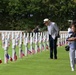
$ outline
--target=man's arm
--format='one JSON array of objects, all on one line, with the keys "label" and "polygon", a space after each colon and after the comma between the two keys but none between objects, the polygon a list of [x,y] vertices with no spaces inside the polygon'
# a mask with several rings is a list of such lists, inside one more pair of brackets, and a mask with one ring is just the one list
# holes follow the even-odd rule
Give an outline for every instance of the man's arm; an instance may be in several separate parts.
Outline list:
[{"label": "man's arm", "polygon": [[54,23],[54,27],[55,29],[57,34],[59,34],[59,29],[56,23]]},{"label": "man's arm", "polygon": [[67,41],[75,41],[76,39],[76,37],[70,37],[72,38],[68,38]]}]

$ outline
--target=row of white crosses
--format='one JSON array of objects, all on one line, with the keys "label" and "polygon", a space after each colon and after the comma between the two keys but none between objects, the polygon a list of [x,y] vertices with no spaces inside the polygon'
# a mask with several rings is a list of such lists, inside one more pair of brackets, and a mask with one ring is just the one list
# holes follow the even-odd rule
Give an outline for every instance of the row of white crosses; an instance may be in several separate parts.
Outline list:
[{"label": "row of white crosses", "polygon": [[[8,63],[8,58],[12,57],[11,58],[11,60],[14,61],[17,59],[16,50],[16,46],[19,45],[19,58],[22,58],[21,51],[22,53],[22,48],[23,44],[25,47],[25,51],[24,55],[27,56],[28,54],[29,51],[30,53],[30,54],[36,54],[38,51],[39,49],[41,53],[42,49],[43,45],[44,46],[44,50],[46,50],[46,43],[48,47],[49,44],[48,43],[49,38],[48,40],[49,37],[47,32],[32,33],[23,33],[22,35],[22,32],[15,32],[11,31],[13,32],[2,32],[2,46],[4,49],[4,63]],[[9,56],[8,53],[8,49],[10,45],[10,43],[12,40],[12,56]],[[30,47],[29,49],[28,45],[29,43]],[[34,53],[33,53],[33,49],[34,49]]]},{"label": "row of white crosses", "polygon": [[[25,51],[26,49],[25,54],[26,56],[29,50],[30,51],[32,55],[33,51],[34,48],[35,52],[35,55],[38,51],[38,47],[39,48],[41,53],[42,49],[42,42],[45,42],[44,41],[43,38],[45,38],[41,36],[43,36],[42,34],[44,33],[41,32],[37,33],[30,33],[30,36],[28,32],[27,34],[25,33],[24,32],[24,37],[25,37],[24,41],[26,42],[24,42],[25,46]],[[46,35],[47,33],[45,33],[44,37],[45,35],[47,39],[49,37]],[[29,42],[30,46],[30,49],[27,47]],[[30,39],[30,43],[29,41]],[[42,41],[42,40],[43,40],[43,41]]]},{"label": "row of white crosses", "polygon": [[[24,46],[25,47],[24,54],[26,56],[29,54],[36,54],[38,52],[43,52],[41,51],[46,50],[46,47],[48,50],[49,44],[49,37],[48,32],[44,32],[34,33],[24,33],[20,31],[21,32],[15,32],[11,31],[13,32],[2,32],[2,46],[4,49],[4,63],[8,63],[8,59],[7,58],[9,58],[11,57],[12,62],[13,61],[17,60],[16,47],[17,46],[19,46],[19,58],[22,58],[23,56],[22,51],[23,53],[22,46]],[[67,33],[62,33],[61,35],[60,33],[60,38],[58,38],[58,46],[61,46],[66,44],[66,39]],[[10,56],[8,54],[8,49],[10,45],[10,42],[12,42],[12,56]],[[8,57],[6,58],[6,55]]]},{"label": "row of white crosses", "polygon": [[[8,55],[8,50],[11,40],[12,42],[12,58],[11,56],[12,59],[11,60],[15,61],[17,57],[16,56],[16,48],[15,50],[16,46],[16,40],[18,39],[15,38],[16,36],[14,32],[9,33],[11,32],[2,32],[2,46],[4,49],[4,63],[8,63],[8,59],[10,58],[10,55]],[[12,34],[12,35],[11,36],[11,34]]]},{"label": "row of white crosses", "polygon": [[60,36],[60,38],[58,38],[58,46],[62,46],[67,44],[66,37],[67,39],[67,33],[61,33]]}]

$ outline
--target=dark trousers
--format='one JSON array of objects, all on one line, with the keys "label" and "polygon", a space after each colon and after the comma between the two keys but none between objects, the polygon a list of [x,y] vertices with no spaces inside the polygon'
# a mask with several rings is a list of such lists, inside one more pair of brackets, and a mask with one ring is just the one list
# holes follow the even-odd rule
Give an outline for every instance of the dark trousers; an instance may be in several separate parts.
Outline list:
[{"label": "dark trousers", "polygon": [[53,55],[54,55],[54,59],[57,59],[57,36],[54,40],[51,36],[50,34],[49,36],[49,40],[50,52],[50,58],[53,59]]}]

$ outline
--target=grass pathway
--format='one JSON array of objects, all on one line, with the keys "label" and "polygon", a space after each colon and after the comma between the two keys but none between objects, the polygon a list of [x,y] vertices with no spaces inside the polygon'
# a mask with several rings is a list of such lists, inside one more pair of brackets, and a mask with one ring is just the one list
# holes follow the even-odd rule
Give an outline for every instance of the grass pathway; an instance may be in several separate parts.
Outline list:
[{"label": "grass pathway", "polygon": [[58,50],[58,59],[57,60],[51,59],[49,59],[49,51],[44,51],[41,53],[39,53],[35,55],[30,55],[26,57],[22,58],[24,59],[19,59],[15,62],[11,62],[7,64],[0,64],[0,75],[75,75],[76,71],[75,69],[75,72],[71,72],[69,60],[69,58],[68,51],[67,53],[64,49],[64,47],[59,47]]}]

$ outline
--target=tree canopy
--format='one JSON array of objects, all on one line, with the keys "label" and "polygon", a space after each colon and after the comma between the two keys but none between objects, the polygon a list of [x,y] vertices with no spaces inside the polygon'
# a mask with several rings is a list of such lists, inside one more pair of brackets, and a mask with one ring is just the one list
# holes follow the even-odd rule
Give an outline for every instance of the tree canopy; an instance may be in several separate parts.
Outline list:
[{"label": "tree canopy", "polygon": [[43,21],[44,18],[49,18],[53,21],[55,21],[58,25],[60,29],[61,30],[65,30],[64,26],[65,27],[66,25],[66,29],[68,27],[68,23],[67,20],[72,19],[76,19],[76,2],[75,4],[74,0],[0,0],[0,29],[3,30],[26,30],[30,31],[32,29],[37,25],[38,25],[42,28],[44,28]]}]

